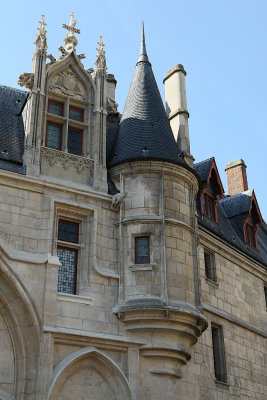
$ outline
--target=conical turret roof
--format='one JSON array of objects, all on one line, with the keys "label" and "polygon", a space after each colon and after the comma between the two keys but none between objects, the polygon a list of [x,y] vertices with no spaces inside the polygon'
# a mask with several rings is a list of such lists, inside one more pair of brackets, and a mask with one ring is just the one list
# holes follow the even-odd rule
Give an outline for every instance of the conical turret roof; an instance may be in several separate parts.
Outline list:
[{"label": "conical turret roof", "polygon": [[143,26],[141,37],[141,46],[140,53],[133,78],[120,123],[117,137],[110,155],[108,162],[109,166],[116,164],[123,161],[137,159],[162,159],[185,164],[185,162],[179,155],[179,151],[172,132],[154,75],[147,55],[145,43],[144,27]]}]

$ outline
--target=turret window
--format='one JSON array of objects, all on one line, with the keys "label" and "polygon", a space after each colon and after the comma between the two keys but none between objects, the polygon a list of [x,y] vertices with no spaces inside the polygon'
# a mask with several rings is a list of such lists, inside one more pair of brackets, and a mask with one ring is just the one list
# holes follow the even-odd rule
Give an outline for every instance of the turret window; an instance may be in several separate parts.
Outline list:
[{"label": "turret window", "polygon": [[135,264],[149,264],[150,262],[150,251],[149,236],[144,236],[142,237],[135,237]]}]

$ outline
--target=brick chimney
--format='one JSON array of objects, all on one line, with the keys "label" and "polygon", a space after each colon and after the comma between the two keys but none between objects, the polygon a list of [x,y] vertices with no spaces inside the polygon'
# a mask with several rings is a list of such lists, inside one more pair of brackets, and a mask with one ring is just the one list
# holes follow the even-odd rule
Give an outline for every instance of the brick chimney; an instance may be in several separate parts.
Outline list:
[{"label": "brick chimney", "polygon": [[227,163],[225,171],[226,171],[228,187],[228,194],[230,195],[234,195],[242,192],[248,190],[248,184],[247,179],[246,168],[247,168],[243,159],[238,159],[234,161]]}]

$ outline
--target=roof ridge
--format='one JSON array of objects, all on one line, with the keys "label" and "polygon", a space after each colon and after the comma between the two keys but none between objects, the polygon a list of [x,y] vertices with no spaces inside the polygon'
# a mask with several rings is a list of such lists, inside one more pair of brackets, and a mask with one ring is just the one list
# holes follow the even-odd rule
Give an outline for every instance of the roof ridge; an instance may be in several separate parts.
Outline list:
[{"label": "roof ridge", "polygon": [[211,160],[215,159],[215,157],[213,156],[209,158],[198,162],[193,164],[195,165],[194,166],[198,165],[202,163],[204,163]]}]

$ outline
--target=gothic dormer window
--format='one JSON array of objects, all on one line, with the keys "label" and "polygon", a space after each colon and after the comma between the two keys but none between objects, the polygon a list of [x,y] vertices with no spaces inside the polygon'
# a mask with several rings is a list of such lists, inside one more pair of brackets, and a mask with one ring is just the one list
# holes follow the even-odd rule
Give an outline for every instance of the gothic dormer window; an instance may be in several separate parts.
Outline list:
[{"label": "gothic dormer window", "polygon": [[47,116],[46,137],[45,142],[46,147],[67,152],[71,154],[80,155],[85,154],[83,135],[84,137],[84,132],[87,126],[84,122],[84,117],[85,109],[79,105],[74,105],[70,104],[70,100],[67,98],[61,100],[52,98],[54,99],[48,99]]},{"label": "gothic dormer window", "polygon": [[243,216],[243,220],[244,238],[246,243],[250,246],[256,249],[257,249],[257,233],[260,226],[262,222],[262,219],[260,211],[258,207],[254,192],[252,192],[250,208],[248,213],[247,213]]},{"label": "gothic dormer window", "polygon": [[223,195],[224,191],[218,172],[216,164],[214,158],[211,164],[210,171],[208,177],[206,181],[203,185],[200,195],[201,205],[201,213],[210,219],[216,222],[218,221],[217,212],[217,206],[220,199]]}]

